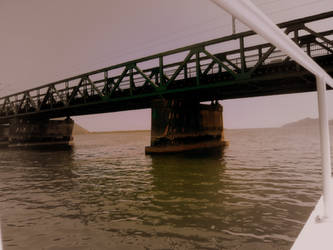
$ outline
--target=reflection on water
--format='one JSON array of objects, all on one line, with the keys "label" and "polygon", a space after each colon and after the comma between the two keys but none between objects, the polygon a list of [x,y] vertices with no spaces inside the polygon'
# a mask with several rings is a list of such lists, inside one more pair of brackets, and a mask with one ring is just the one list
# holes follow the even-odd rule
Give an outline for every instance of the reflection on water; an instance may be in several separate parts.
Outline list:
[{"label": "reflection on water", "polygon": [[28,150],[2,149],[0,155],[0,169],[1,209],[5,249],[270,249],[288,249],[297,235],[320,194],[318,144],[316,135],[311,131],[290,132],[282,129],[250,130],[226,131],[230,146],[223,151],[200,154],[182,154],[163,156],[144,156],[144,146],[149,144],[149,133],[93,135],[76,136],[74,148],[63,150]]},{"label": "reflection on water", "polygon": [[[223,186],[223,174],[224,168],[223,155],[221,152],[217,155],[210,155],[209,158],[203,155],[185,155],[167,156],[153,156],[152,161],[152,168],[153,186],[152,190],[153,194],[152,204],[164,211],[165,217],[160,219],[162,225],[169,224],[180,228],[186,225],[193,227],[197,227],[209,229],[215,222],[211,223],[210,221],[215,221],[213,212],[222,210],[216,209],[216,205],[210,202],[213,201],[217,202],[217,199],[220,199],[218,192]],[[223,206],[223,197],[219,202],[219,206]]]}]

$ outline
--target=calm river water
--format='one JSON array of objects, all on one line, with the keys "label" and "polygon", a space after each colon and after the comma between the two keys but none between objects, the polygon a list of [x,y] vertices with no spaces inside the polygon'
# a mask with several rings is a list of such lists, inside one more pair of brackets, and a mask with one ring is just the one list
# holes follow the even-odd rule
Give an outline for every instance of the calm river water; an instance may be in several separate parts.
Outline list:
[{"label": "calm river water", "polygon": [[319,198],[321,185],[320,178],[319,139],[317,130],[310,128],[294,129],[273,129],[226,130],[226,139],[231,143],[223,152],[206,155],[194,154],[159,156],[145,156],[144,147],[149,144],[150,136],[147,132],[79,135],[75,137],[75,146],[70,150],[32,150],[0,149],[0,200],[4,246],[4,250],[29,249],[45,249],[49,250],[82,249],[228,249],[246,250],[257,249],[289,249]]}]

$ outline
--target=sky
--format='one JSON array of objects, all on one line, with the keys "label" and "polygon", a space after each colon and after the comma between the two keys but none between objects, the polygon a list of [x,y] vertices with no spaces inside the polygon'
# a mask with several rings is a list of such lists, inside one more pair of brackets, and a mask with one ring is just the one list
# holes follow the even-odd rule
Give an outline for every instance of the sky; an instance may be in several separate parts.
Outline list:
[{"label": "sky", "polygon": [[[75,0],[0,0],[0,97],[12,93],[104,67],[199,42],[231,34],[231,16],[218,8],[208,0]],[[224,107],[224,127],[232,128],[275,127],[307,117],[318,117],[316,93],[308,93],[219,101]],[[131,130],[150,129],[150,110],[139,110],[113,113],[73,117],[76,122],[91,131]],[[333,10],[333,0],[254,0],[253,2],[276,23]],[[329,118],[333,119],[333,93],[328,92]],[[237,32],[248,29],[237,21],[236,26]]]}]

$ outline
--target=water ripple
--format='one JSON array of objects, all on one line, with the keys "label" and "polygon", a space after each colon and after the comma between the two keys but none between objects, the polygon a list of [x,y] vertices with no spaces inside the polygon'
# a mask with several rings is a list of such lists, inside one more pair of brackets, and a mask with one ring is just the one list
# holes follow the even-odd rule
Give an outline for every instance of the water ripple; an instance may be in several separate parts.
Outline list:
[{"label": "water ripple", "polygon": [[0,153],[0,206],[3,225],[5,249],[271,249],[288,249],[291,245],[320,195],[320,177],[319,144],[316,132],[298,130],[292,131],[285,129],[265,129],[263,130],[229,130],[225,133],[231,145],[218,154],[207,155],[191,154],[149,157],[144,155],[144,146],[149,145],[149,133],[142,133],[94,135],[77,136],[72,150],[44,151],[4,149]]}]

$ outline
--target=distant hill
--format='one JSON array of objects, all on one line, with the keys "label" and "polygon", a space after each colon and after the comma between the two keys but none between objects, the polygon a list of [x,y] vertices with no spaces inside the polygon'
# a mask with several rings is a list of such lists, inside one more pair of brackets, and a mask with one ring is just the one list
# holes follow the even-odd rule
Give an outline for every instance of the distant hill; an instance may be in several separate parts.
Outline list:
[{"label": "distant hill", "polygon": [[84,128],[79,125],[75,123],[73,129],[73,135],[85,134],[89,134],[90,132]]},{"label": "distant hill", "polygon": [[[301,120],[289,123],[286,124],[282,126],[283,128],[294,127],[318,127],[319,125],[318,119],[308,118],[306,118]],[[329,122],[330,127],[331,126],[333,126],[333,122],[331,119]]]}]

